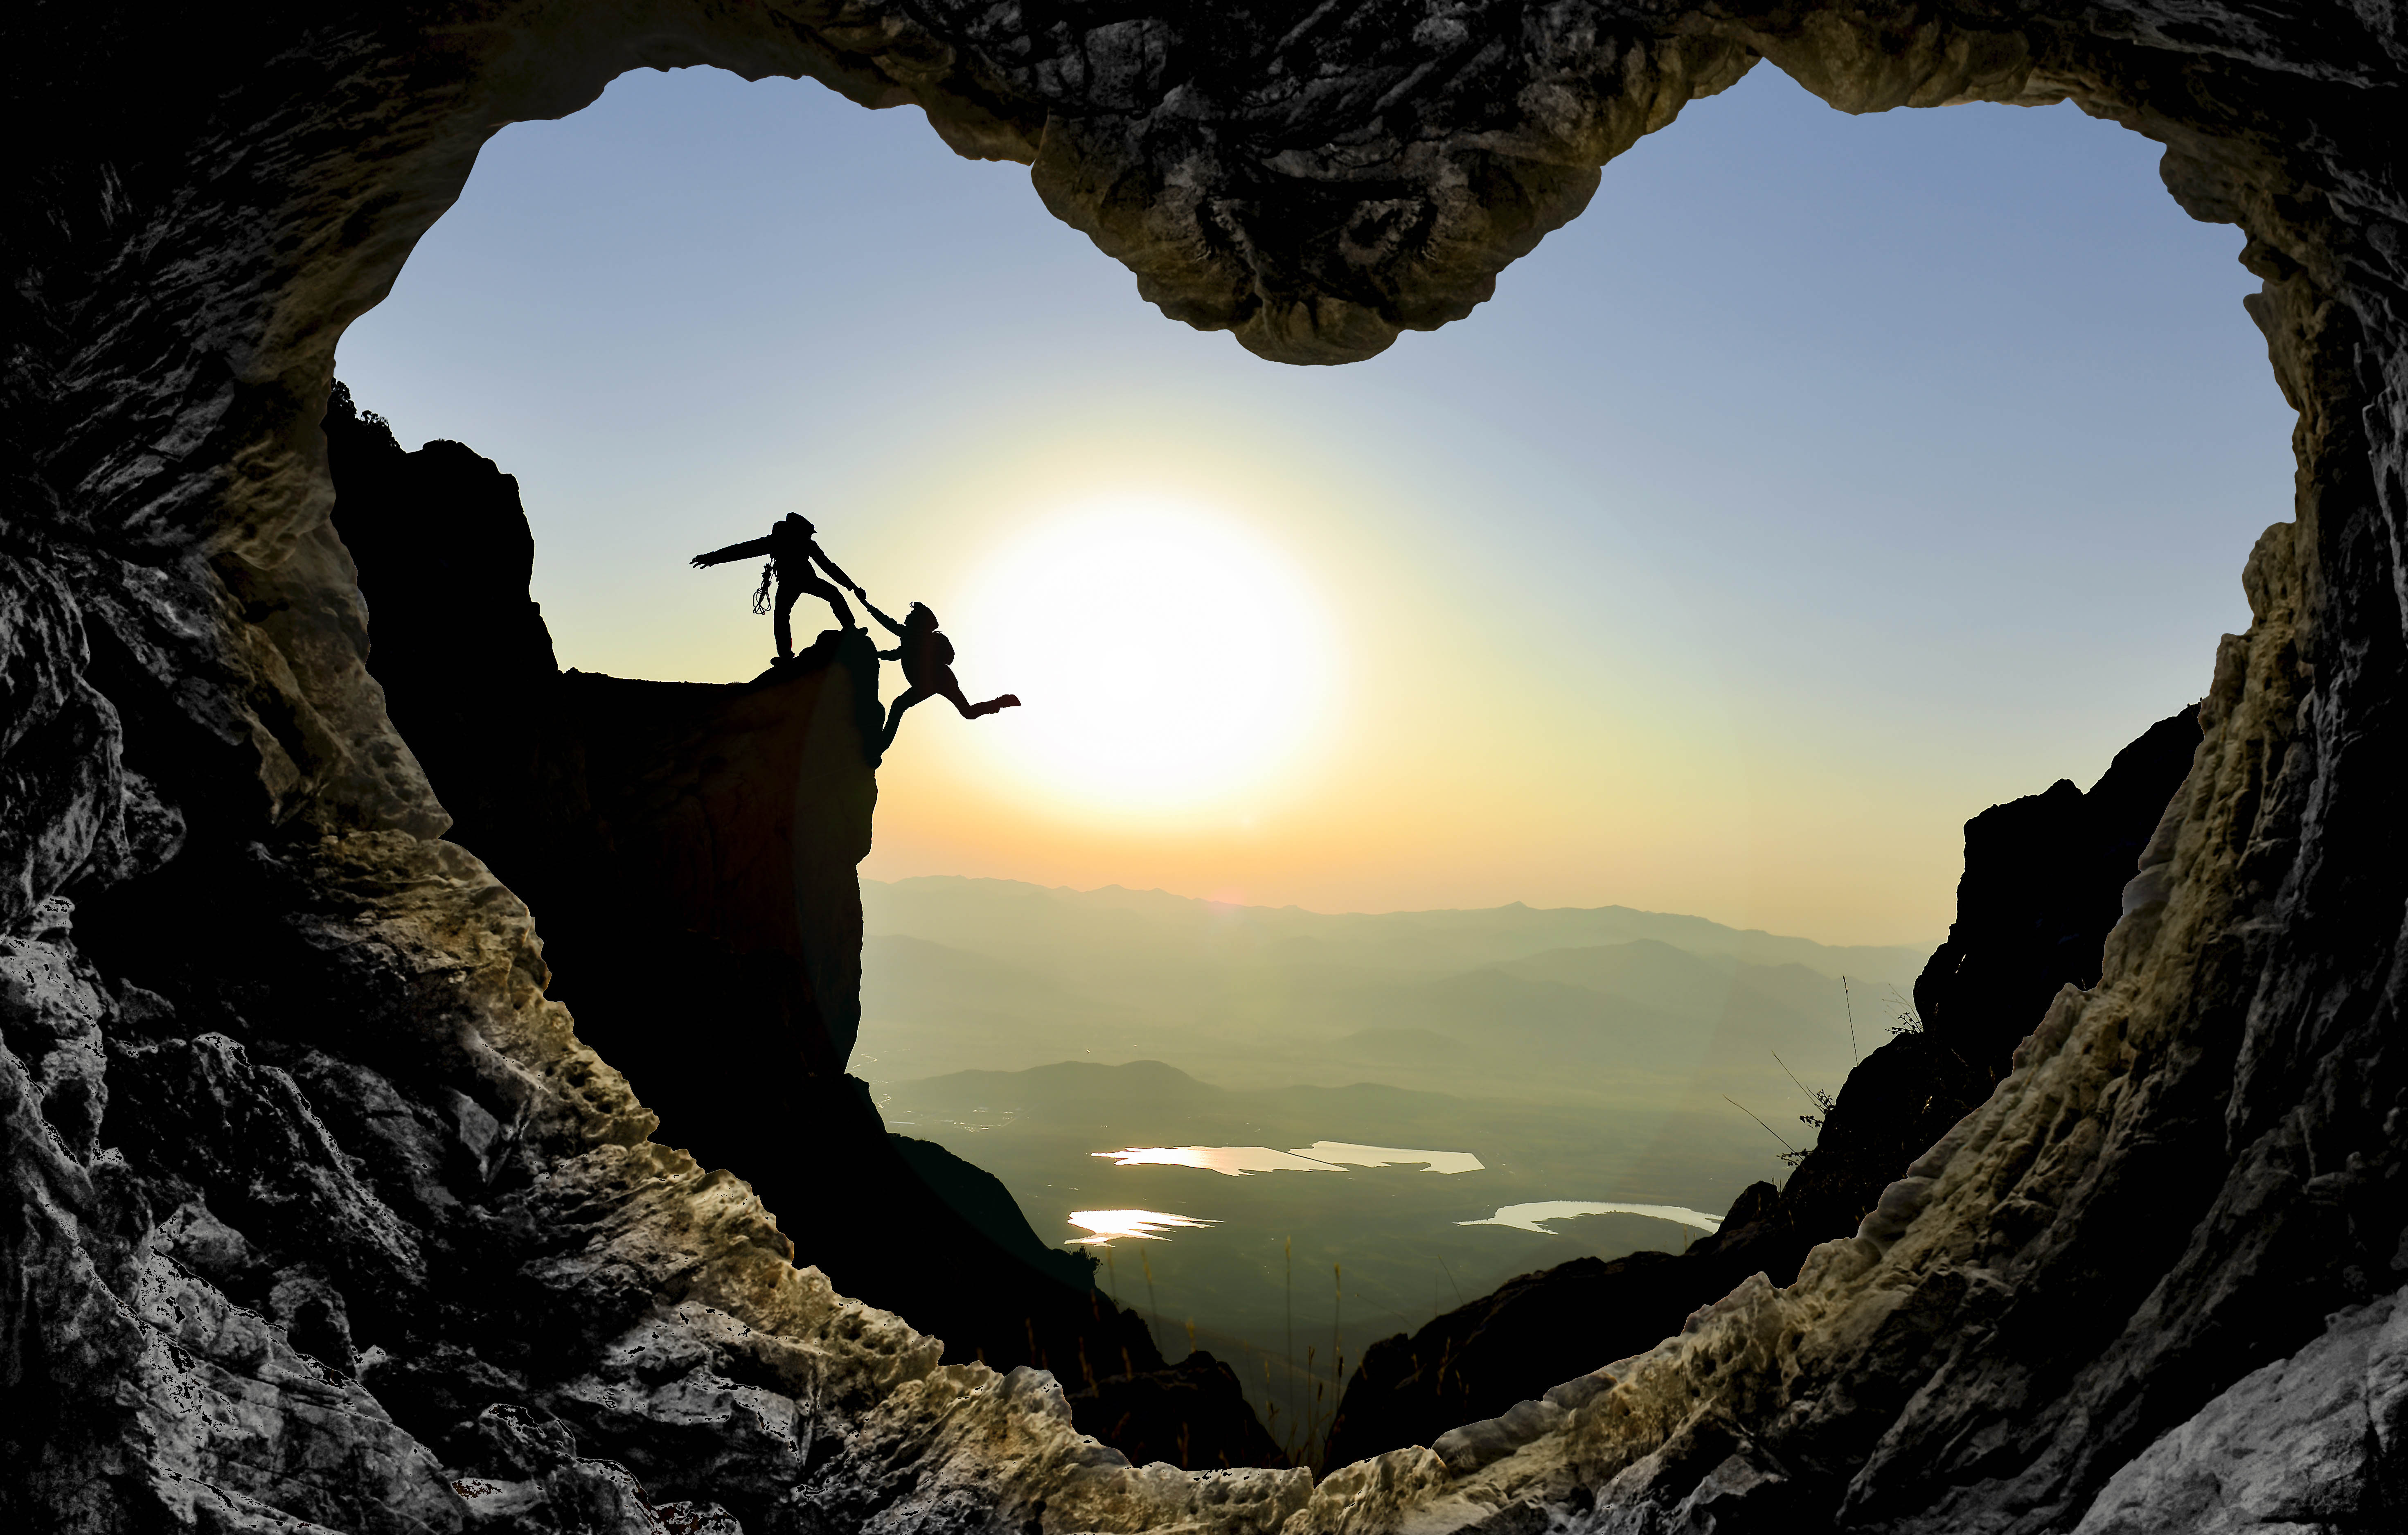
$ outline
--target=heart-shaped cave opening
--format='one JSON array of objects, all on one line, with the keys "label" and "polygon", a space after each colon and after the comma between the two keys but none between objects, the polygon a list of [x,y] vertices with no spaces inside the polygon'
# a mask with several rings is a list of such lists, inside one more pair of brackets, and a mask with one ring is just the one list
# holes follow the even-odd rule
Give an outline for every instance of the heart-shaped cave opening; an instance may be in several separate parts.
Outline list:
[{"label": "heart-shaped cave opening", "polygon": [[[454,26],[194,18],[157,32],[64,20],[16,291],[21,512],[12,510],[7,1020],[25,1380],[48,1410],[15,1417],[16,1505],[102,1528],[293,1516],[339,1528],[588,1523],[613,1528],[1397,1528],[1459,1492],[1545,1520],[1633,1497],[1694,1513],[1966,1518],[1986,1509],[2143,1510],[2248,1426],[2251,1381],[2345,1382],[2389,1303],[2399,1067],[2377,1048],[2403,904],[2386,766],[2399,760],[2401,445],[2398,203],[2379,151],[2401,70],[2396,44],[2215,18],[2125,36],[2037,14],[1998,29],[1855,14],[1591,18],[1570,30],[1468,10],[1394,29],[1318,11],[1277,23],[1249,12],[1068,21],[497,12]],[[2300,521],[2271,529],[2248,562],[2249,632],[2225,641],[2205,704],[2145,738],[2088,796],[2043,796],[1972,837],[1958,930],[1930,994],[1985,1033],[1901,1040],[1828,1111],[1857,1151],[1824,1159],[1812,1230],[1799,1189],[1745,1195],[1712,1247],[1598,1292],[1536,1285],[1366,1364],[1356,1388],[1482,1418],[1453,1428],[1365,1410],[1318,1489],[1267,1435],[1222,1365],[1168,1365],[1147,1319],[1095,1287],[1092,1264],[1039,1239],[999,1183],[938,1145],[892,1136],[846,1065],[859,1021],[860,894],[883,729],[872,642],[838,630],[750,681],[652,683],[560,668],[527,590],[534,551],[512,480],[458,443],[408,451],[329,383],[336,338],[380,297],[501,123],[575,111],[627,68],[697,64],[823,80],[868,107],[916,102],[957,151],[1029,163],[1045,206],[1135,270],[1144,298],[1283,362],[1350,362],[1471,311],[1508,265],[1586,205],[1600,165],[1764,58],[1843,109],[2068,99],[2167,144],[2165,182],[2189,211],[2244,226],[2257,319],[2299,424]],[[1511,1405],[1444,1383],[1458,1346],[1600,1302],[1663,1346],[1541,1360],[1567,1382]],[[2097,959],[2018,970],[2033,904],[2056,901]],[[2379,1501],[2387,1450],[2358,1442],[2339,1478]],[[1191,1467],[1254,1467],[1202,1477],[1136,1469],[1076,1431]],[[2030,857],[2052,836],[2116,858]],[[1991,911],[1979,860],[2017,871]],[[2042,1017],[2018,989],[2068,982]]]}]

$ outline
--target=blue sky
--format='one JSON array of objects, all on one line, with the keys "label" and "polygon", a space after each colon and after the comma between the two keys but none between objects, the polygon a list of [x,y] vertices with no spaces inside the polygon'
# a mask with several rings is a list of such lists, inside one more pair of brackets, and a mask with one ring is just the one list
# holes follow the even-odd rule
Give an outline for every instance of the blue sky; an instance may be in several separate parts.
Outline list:
[{"label": "blue sky", "polygon": [[[1341,682],[1292,753],[1218,799],[1104,814],[1010,754],[1070,714],[1039,706],[975,724],[915,713],[885,774],[873,875],[968,872],[1355,910],[1502,903],[1641,905],[1842,942],[1934,940],[1946,925],[1966,817],[2066,775],[2086,785],[2122,742],[2205,690],[2217,635],[2246,624],[2238,571],[2258,532],[2290,514],[2290,420],[2243,310],[2239,231],[2189,221],[2158,184],[2156,145],[2063,106],[1840,115],[1766,65],[1610,165],[1590,209],[1510,269],[1470,319],[1347,368],[1283,368],[1159,316],[1120,267],[1043,211],[1019,166],[956,160],[911,108],[871,114],[807,81],[746,82],[708,69],[628,75],[576,117],[506,128],[381,305],[343,338],[337,371],[405,439],[462,439],[519,477],[538,540],[537,589],[565,664],[638,676],[738,679],[760,669],[768,643],[736,576],[696,577],[682,559],[807,507],[835,554],[891,609],[916,596],[984,615],[998,656],[1010,614],[976,595],[1019,531],[1096,498],[1169,495],[1276,547],[1326,605]],[[979,674],[977,633],[954,631],[974,696],[1034,677],[1058,705],[1077,670]],[[1211,649],[1230,638],[1202,632],[1116,638]]]}]

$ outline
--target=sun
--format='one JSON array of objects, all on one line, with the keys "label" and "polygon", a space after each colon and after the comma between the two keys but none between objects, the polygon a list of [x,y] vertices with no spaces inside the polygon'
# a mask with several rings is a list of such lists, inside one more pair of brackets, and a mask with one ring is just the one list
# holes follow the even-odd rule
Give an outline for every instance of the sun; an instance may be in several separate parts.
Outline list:
[{"label": "sun", "polygon": [[1046,789],[1093,805],[1129,809],[1187,809],[1255,793],[1297,761],[1326,722],[1334,703],[1337,653],[1326,606],[1291,558],[1234,518],[1205,507],[1158,499],[1119,497],[1066,509],[1005,543],[971,577],[955,631],[982,688],[1010,688],[1025,706],[979,723],[982,747]]}]

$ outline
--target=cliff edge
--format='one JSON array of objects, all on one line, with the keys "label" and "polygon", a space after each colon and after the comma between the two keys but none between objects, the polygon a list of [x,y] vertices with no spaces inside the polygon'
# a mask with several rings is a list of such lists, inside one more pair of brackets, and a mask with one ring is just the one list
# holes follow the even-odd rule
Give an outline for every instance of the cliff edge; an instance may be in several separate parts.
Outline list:
[{"label": "cliff edge", "polygon": [[661,1123],[652,1139],[743,1177],[784,1234],[846,1294],[901,1315],[944,1343],[948,1362],[1046,1368],[1066,1381],[1082,1429],[1134,1449],[1183,1445],[1198,1467],[1283,1464],[1238,1389],[1184,1392],[1178,1423],[1096,1405],[1098,1381],[1168,1370],[1141,1319],[1110,1302],[1093,1282],[1094,1261],[1039,1241],[999,1181],[934,1144],[889,1134],[848,1061],[858,1030],[862,912],[854,868],[870,848],[877,783],[867,749],[882,726],[876,648],[866,634],[827,631],[788,664],[735,685],[644,681],[556,669],[548,634],[527,595],[534,548],[513,478],[457,442],[403,451],[380,418],[361,414],[337,384],[325,423],[337,496],[334,524],[355,557],[370,615],[369,667],[454,822],[448,833],[539,912],[551,996],[574,1011],[580,1038],[636,1083]]}]

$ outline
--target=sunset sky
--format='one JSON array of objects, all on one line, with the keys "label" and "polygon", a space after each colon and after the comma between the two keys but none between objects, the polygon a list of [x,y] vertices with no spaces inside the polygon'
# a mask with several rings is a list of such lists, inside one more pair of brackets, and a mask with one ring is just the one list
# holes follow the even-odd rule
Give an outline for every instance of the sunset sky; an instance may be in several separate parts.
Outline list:
[{"label": "sunset sky", "polygon": [[1951,912],[1966,817],[2065,775],[2087,786],[2120,745],[2206,688],[2217,635],[2247,623],[2238,572],[2258,531],[2290,513],[2289,418],[2241,304],[2240,233],[2187,220],[2157,183],[2155,145],[2068,108],[1965,108],[1846,118],[1765,65],[1612,164],[1589,211],[1510,269],[1472,318],[1348,368],[1283,368],[1161,317],[1120,267],[1042,210],[1023,167],[955,159],[911,109],[867,113],[815,85],[698,71],[628,76],[580,115],[505,129],[383,304],[343,338],[337,372],[404,440],[462,439],[518,477],[538,539],[536,590],[564,665],[639,677],[736,681],[767,664],[769,624],[748,610],[753,566],[693,572],[684,560],[798,509],[890,613],[924,599],[943,617],[972,697],[1016,691],[1026,707],[969,724],[936,704],[913,713],[884,769],[871,875],[973,874],[1338,910],[1626,904],[1844,943],[1936,941]]}]

